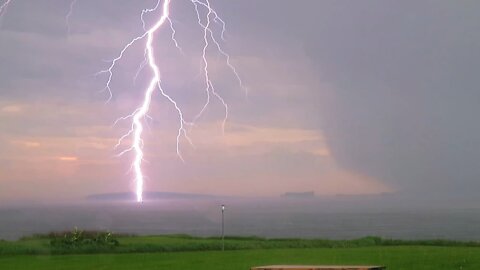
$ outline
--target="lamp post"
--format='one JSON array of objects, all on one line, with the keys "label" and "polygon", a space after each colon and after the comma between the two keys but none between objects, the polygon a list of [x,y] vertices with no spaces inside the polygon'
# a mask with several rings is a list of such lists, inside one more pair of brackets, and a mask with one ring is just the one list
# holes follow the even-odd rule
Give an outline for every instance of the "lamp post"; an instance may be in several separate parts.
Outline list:
[{"label": "lamp post", "polygon": [[224,219],[225,205],[222,204],[221,206],[222,216],[222,250],[223,252],[225,248],[224,241]]}]

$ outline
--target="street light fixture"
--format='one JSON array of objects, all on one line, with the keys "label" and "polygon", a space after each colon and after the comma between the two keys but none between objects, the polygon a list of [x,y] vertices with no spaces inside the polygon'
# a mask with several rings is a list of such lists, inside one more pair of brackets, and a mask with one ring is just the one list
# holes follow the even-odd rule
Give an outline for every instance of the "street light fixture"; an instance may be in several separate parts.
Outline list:
[{"label": "street light fixture", "polygon": [[224,219],[225,205],[223,204],[221,205],[222,217],[222,250],[223,252],[225,248],[224,241]]}]

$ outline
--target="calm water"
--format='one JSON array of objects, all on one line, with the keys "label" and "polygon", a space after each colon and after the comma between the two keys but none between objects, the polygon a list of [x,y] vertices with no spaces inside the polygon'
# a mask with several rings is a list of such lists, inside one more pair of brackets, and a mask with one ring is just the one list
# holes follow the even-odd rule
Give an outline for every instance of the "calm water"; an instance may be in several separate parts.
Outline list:
[{"label": "calm water", "polygon": [[425,239],[438,238],[464,240],[480,240],[480,209],[443,209],[425,208],[420,210],[410,209],[371,207],[360,207],[349,205],[334,205],[318,200],[240,200],[164,200],[140,204],[132,203],[86,203],[68,206],[0,207],[0,239],[12,240],[27,235],[63,230],[70,230],[76,226],[82,229],[108,230],[118,232],[141,234],[160,234],[183,233],[201,236],[210,236],[219,235],[221,230],[221,213],[219,205],[223,203],[227,204],[225,215],[226,235],[254,235],[266,237],[294,237],[344,239],[361,237],[371,235],[401,239]]}]

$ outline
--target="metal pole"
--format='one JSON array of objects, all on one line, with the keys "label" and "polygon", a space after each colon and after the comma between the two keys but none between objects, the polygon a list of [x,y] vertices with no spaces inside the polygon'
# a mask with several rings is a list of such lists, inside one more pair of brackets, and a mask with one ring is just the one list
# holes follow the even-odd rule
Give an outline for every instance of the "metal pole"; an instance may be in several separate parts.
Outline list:
[{"label": "metal pole", "polygon": [[224,241],[224,215],[225,205],[222,204],[221,208],[222,206],[222,250],[223,252],[225,248]]}]

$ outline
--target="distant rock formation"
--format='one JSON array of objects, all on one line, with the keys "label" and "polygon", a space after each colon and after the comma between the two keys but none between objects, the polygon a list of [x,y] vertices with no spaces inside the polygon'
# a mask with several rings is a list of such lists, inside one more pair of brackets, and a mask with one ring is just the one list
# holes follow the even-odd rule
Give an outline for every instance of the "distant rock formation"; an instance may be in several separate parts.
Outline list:
[{"label": "distant rock formation", "polygon": [[286,192],[286,193],[282,195],[282,197],[287,198],[313,198],[315,197],[315,193],[313,191],[310,191],[306,192]]},{"label": "distant rock formation", "polygon": [[[170,192],[144,192],[144,199],[147,200],[173,199],[206,199],[221,198],[218,196],[202,194],[178,193]],[[121,192],[119,193],[110,193],[96,194],[90,195],[86,197],[87,200],[106,201],[133,201],[137,199],[135,193],[127,192]]]}]

